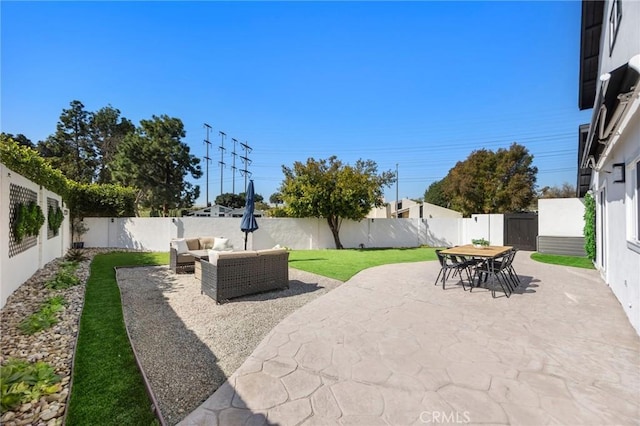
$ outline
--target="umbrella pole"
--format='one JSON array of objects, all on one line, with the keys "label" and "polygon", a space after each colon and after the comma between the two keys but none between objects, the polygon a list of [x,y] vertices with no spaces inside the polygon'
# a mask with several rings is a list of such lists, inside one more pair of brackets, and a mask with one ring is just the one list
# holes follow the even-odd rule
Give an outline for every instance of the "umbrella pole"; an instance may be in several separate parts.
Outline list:
[{"label": "umbrella pole", "polygon": [[248,232],[245,232],[244,250],[246,251],[247,250],[247,246]]}]

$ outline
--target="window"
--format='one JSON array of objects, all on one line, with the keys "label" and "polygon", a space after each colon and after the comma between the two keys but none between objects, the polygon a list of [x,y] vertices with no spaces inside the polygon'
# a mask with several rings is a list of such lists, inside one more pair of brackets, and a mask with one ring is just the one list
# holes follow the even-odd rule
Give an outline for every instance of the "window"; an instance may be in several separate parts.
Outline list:
[{"label": "window", "polygon": [[610,57],[612,54],[613,50],[617,36],[622,16],[621,4],[621,0],[613,0],[609,18],[609,39]]}]

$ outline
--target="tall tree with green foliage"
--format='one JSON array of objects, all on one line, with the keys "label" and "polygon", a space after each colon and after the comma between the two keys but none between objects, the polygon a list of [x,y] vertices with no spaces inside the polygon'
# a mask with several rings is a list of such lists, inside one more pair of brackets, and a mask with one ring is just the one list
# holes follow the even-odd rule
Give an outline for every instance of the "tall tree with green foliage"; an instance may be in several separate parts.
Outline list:
[{"label": "tall tree with green foliage", "polygon": [[23,146],[30,148],[35,149],[35,144],[23,134],[20,133],[16,135],[10,134],[3,132],[1,133],[2,137],[5,138],[11,139],[17,143],[18,145]]},{"label": "tall tree with green foliage", "polygon": [[445,178],[438,181],[435,181],[429,186],[425,192],[424,197],[425,202],[440,206],[445,208],[449,208],[451,203],[450,199],[447,193],[444,188],[445,186]]},{"label": "tall tree with green foliage", "polygon": [[269,200],[269,202],[276,205],[276,207],[280,204],[284,203],[283,202],[282,195],[280,192],[276,192],[272,194],[271,193]]},{"label": "tall tree with green foliage", "polygon": [[215,199],[215,204],[231,208],[240,208],[244,207],[245,203],[245,198],[237,194],[229,193],[223,193],[225,194],[218,195]]},{"label": "tall tree with green foliage", "polygon": [[93,114],[85,110],[84,104],[77,100],[70,102],[70,109],[64,109],[57,124],[56,132],[45,140],[38,143],[38,150],[42,156],[49,159],[52,165],[62,171],[66,177],[81,183],[91,183],[94,179],[95,170],[99,162],[95,144],[91,136],[90,125]]},{"label": "tall tree with green foliage", "polygon": [[171,209],[191,207],[199,196],[199,186],[194,186],[185,180],[189,173],[195,179],[202,177],[200,159],[191,154],[188,146],[180,140],[186,136],[182,120],[164,115],[158,117],[154,115],[151,120],[141,120],[140,126],[135,133],[127,135],[119,145],[113,162],[112,171],[113,179],[117,182],[138,188],[137,205],[151,208],[152,214],[161,214],[166,217]]},{"label": "tall tree with green foliage", "polygon": [[[233,208],[244,208],[246,203],[246,194],[247,193],[243,192],[238,194],[226,193],[219,195],[215,198],[215,204],[223,206]],[[257,204],[262,203],[264,199],[262,195],[258,194],[254,194],[254,203]]]},{"label": "tall tree with green foliage", "polygon": [[97,183],[112,183],[113,181],[111,174],[111,164],[117,151],[118,146],[128,134],[135,132],[135,125],[128,119],[120,116],[120,110],[109,105],[102,108],[91,116],[90,127],[91,137],[95,145],[99,160],[98,169],[96,172],[96,179]]},{"label": "tall tree with green foliage", "polygon": [[497,152],[483,149],[472,152],[466,160],[459,162],[449,171],[444,186],[445,191],[451,199],[451,208],[460,211],[465,217],[475,213],[505,213],[522,211],[526,209],[536,197],[535,187],[537,171],[537,167],[532,166],[533,157],[524,146],[514,143],[507,149],[500,148]]},{"label": "tall tree with green foliage", "polygon": [[380,207],[383,203],[383,188],[395,183],[395,172],[389,171],[378,174],[377,164],[371,160],[358,160],[354,165],[344,164],[333,155],[327,159],[316,160],[310,157],[306,163],[295,162],[292,168],[282,166],[285,177],[280,189],[288,214],[293,217],[310,217],[325,218],[330,228],[337,249],[343,249],[339,236],[340,227],[344,219],[359,221],[365,217],[373,207]]}]

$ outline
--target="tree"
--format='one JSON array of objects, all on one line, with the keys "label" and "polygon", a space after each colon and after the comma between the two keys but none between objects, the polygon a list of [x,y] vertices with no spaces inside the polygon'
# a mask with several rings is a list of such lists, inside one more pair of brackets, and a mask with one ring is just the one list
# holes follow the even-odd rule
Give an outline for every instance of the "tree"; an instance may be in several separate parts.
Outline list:
[{"label": "tree", "polygon": [[117,151],[118,146],[128,134],[135,132],[135,125],[129,120],[120,116],[120,111],[110,105],[101,109],[92,115],[90,122],[90,126],[91,136],[96,148],[99,159],[97,174],[96,178],[98,183],[112,183],[112,179],[110,167]]},{"label": "tree", "polygon": [[182,120],[164,115],[159,117],[154,115],[151,120],[141,120],[140,126],[135,133],[129,134],[120,143],[112,165],[112,173],[114,180],[127,186],[133,186],[139,189],[136,204],[151,208],[152,213],[160,213],[166,217],[171,209],[190,207],[199,196],[199,186],[194,186],[184,179],[190,173],[196,179],[202,176],[198,158],[190,154],[190,148],[180,140],[186,135]]},{"label": "tree", "polygon": [[284,203],[283,202],[282,195],[280,192],[276,192],[270,195],[269,202],[276,205],[276,207],[280,204]]},{"label": "tree", "polygon": [[70,109],[64,109],[57,124],[56,133],[48,137],[45,141],[38,144],[38,150],[43,157],[49,158],[53,166],[59,169],[69,178],[78,182],[87,183],[93,182],[95,170],[98,164],[98,159],[95,144],[91,137],[90,124],[93,114],[85,110],[83,104],[77,100],[70,102]]},{"label": "tree", "polygon": [[561,187],[555,186],[550,187],[546,186],[539,191],[538,198],[576,198],[576,188],[572,185],[566,182],[561,185]]},{"label": "tree", "polygon": [[524,146],[513,143],[508,150],[501,148],[495,153],[489,150],[483,149],[472,152],[467,160],[457,163],[455,167],[449,171],[444,185],[444,189],[451,199],[451,208],[460,211],[465,217],[475,213],[504,213],[521,211],[527,208],[536,197],[535,187],[537,167],[532,166],[533,157]]},{"label": "tree", "polygon": [[[241,194],[225,193],[220,195],[215,198],[215,203],[222,206],[233,208],[243,208],[246,204],[246,192],[239,193]],[[262,195],[258,194],[254,194],[254,204],[262,203],[263,199],[264,199]]]},{"label": "tree", "polygon": [[244,207],[245,203],[245,198],[237,194],[231,193],[225,193],[220,195],[215,198],[215,204],[231,208],[240,208]]},{"label": "tree", "polygon": [[429,186],[425,192],[424,197],[424,201],[432,204],[447,208],[449,208],[451,203],[450,199],[447,194],[444,188],[445,184],[445,178],[438,181],[435,181]]},{"label": "tree", "polygon": [[23,146],[30,148],[35,149],[35,147],[34,143],[23,134],[20,133],[16,135],[10,134],[3,132],[1,133],[2,137],[6,138],[11,139],[17,143],[18,145]]},{"label": "tree", "polygon": [[325,218],[330,228],[337,249],[343,249],[339,236],[340,229],[343,219],[348,219],[358,221],[362,220],[372,208],[383,205],[383,188],[395,183],[395,172],[388,171],[378,175],[376,163],[370,160],[358,160],[354,166],[344,164],[333,155],[327,159],[317,160],[309,158],[306,163],[295,162],[292,168],[282,166],[285,177],[280,189],[283,200],[287,205],[286,210],[293,217],[312,217]]}]

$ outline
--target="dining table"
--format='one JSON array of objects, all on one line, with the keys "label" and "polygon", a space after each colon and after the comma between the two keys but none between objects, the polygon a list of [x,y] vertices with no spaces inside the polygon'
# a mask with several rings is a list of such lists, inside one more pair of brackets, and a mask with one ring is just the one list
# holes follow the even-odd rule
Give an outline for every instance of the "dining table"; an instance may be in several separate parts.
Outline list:
[{"label": "dining table", "polygon": [[[513,248],[512,246],[478,246],[470,244],[452,247],[445,249],[440,252],[443,255],[461,257],[468,261],[470,258],[479,262],[485,261],[489,259],[498,258],[510,252]],[[473,288],[473,278],[469,285]]]}]

